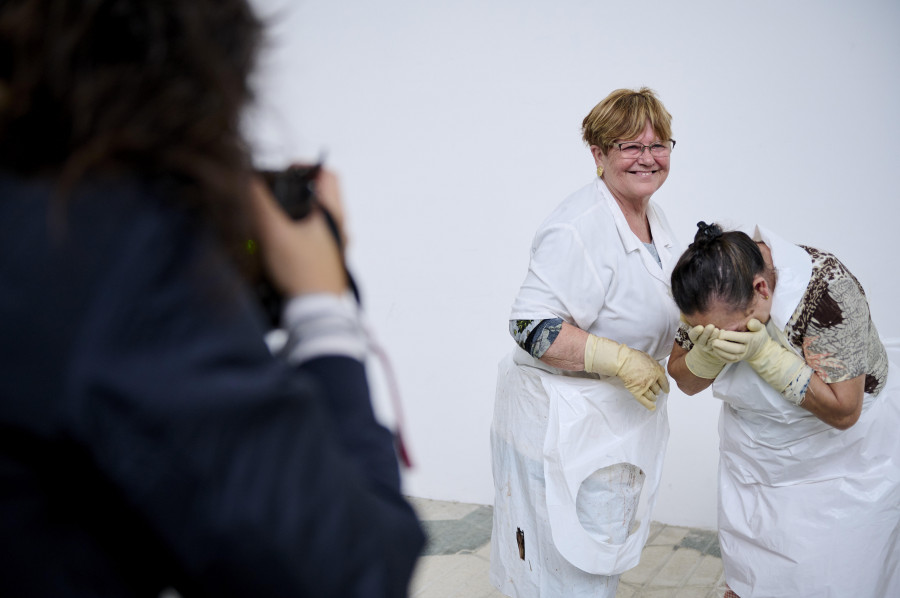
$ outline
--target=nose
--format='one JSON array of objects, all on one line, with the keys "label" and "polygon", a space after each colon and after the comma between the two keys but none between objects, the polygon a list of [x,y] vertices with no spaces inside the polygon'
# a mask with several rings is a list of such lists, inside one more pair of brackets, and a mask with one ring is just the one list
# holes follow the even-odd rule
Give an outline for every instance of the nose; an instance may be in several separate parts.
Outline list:
[{"label": "nose", "polygon": [[651,153],[649,147],[645,145],[642,149],[640,156],[638,157],[638,161],[643,164],[648,164],[655,163],[655,157]]}]

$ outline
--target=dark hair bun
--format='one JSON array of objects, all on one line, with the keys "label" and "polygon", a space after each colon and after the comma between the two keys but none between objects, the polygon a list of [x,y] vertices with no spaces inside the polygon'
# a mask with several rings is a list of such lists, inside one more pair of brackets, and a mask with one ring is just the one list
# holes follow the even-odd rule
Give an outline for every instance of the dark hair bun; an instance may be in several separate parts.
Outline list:
[{"label": "dark hair bun", "polygon": [[722,236],[723,232],[720,226],[714,223],[712,224],[708,224],[703,221],[697,223],[698,230],[695,236],[693,245],[698,249],[704,249],[717,240]]}]

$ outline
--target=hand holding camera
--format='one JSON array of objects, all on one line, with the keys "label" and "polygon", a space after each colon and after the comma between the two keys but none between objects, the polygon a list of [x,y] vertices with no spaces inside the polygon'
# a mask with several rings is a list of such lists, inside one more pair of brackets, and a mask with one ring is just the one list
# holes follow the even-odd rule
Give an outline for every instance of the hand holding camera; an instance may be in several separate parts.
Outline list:
[{"label": "hand holding camera", "polygon": [[343,231],[343,214],[337,177],[319,166],[308,167],[296,166],[280,172],[264,171],[252,183],[253,209],[263,269],[266,274],[256,290],[273,326],[277,326],[284,299],[302,294],[321,293],[343,294],[353,286],[343,260],[345,237]]}]

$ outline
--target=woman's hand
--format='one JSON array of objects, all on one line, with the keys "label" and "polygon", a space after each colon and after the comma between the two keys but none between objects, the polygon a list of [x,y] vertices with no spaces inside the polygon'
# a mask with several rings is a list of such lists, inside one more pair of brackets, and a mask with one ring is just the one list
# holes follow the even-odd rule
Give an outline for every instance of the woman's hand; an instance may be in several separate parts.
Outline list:
[{"label": "woman's hand", "polygon": [[712,343],[715,352],[721,357],[730,361],[746,361],[761,377],[787,400],[798,406],[804,399],[812,371],[806,364],[803,358],[771,338],[765,326],[754,317],[747,324],[747,332],[722,330],[719,334],[719,338]]},{"label": "woman's hand", "polygon": [[697,394],[707,388],[713,383],[714,379],[702,378],[693,373],[687,366],[685,361],[689,351],[685,349],[676,341],[673,346],[668,363],[668,373],[676,382],[680,390],[689,396]]},{"label": "woman's hand", "polygon": [[685,357],[685,364],[692,374],[700,378],[709,379],[715,379],[724,367],[728,360],[724,359],[715,348],[716,339],[720,338],[721,331],[712,324],[708,324],[704,327],[700,325],[692,327],[687,334],[693,345]]},{"label": "woman's hand", "polygon": [[753,317],[747,324],[748,331],[744,332],[721,330],[711,345],[713,350],[718,357],[728,362],[754,359],[767,344],[771,339],[764,325]]},{"label": "woman's hand", "polygon": [[[298,221],[291,220],[277,202],[263,181],[255,177],[251,184],[251,200],[253,216],[264,267],[275,286],[288,297],[313,293],[343,294],[349,288],[343,264],[342,251],[328,227],[325,217],[317,208],[307,217]],[[343,214],[337,180],[333,174],[323,170],[316,179],[316,195],[324,207],[329,210],[338,226],[342,244],[346,241],[343,231]]]},{"label": "woman's hand", "polygon": [[660,364],[646,353],[609,339],[588,334],[584,350],[584,366],[586,372],[619,377],[626,388],[640,404],[649,410],[655,410],[655,403],[660,393],[669,391],[669,386],[665,371]]},{"label": "woman's hand", "polygon": [[803,358],[771,339],[764,325],[756,319],[751,319],[747,324],[748,332],[722,332],[715,344],[717,349],[740,360],[744,360],[788,400],[811,412],[824,422],[838,429],[846,429],[853,425],[860,417],[864,395],[864,375],[847,380],[828,384],[815,375]]},{"label": "woman's hand", "polygon": [[631,348],[623,344],[618,352],[623,355],[622,362],[617,374],[622,381],[626,389],[633,395],[636,400],[649,410],[655,410],[655,403],[660,393],[668,393],[670,389],[665,370],[660,364],[646,353]]},{"label": "woman's hand", "polygon": [[541,358],[541,361],[551,366],[570,371],[584,371],[619,377],[626,388],[640,403],[650,410],[654,410],[658,395],[662,392],[669,392],[669,385],[665,370],[659,363],[647,354],[611,340],[590,334],[571,324],[564,322],[559,334]]}]

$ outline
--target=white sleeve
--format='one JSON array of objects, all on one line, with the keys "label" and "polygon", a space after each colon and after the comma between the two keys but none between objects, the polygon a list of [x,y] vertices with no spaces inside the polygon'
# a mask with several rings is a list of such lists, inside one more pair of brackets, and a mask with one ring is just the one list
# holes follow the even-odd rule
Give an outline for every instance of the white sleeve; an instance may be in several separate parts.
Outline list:
[{"label": "white sleeve", "polygon": [[287,334],[286,342],[280,352],[293,364],[299,364],[314,358],[324,356],[345,356],[364,361],[367,351],[367,339],[359,307],[350,293],[340,296],[327,293],[301,295],[290,299],[285,305],[282,316],[283,327]]},{"label": "white sleeve", "polygon": [[513,304],[510,319],[544,319],[558,317],[583,329],[587,329],[596,319],[605,300],[606,288],[585,244],[578,230],[568,224],[557,224],[538,231],[532,246],[532,253],[527,275]]}]

